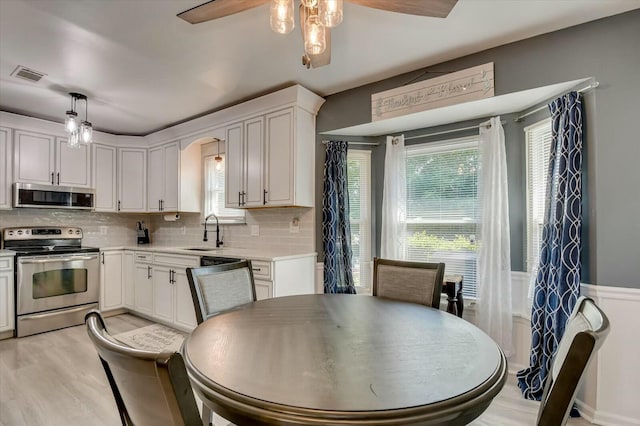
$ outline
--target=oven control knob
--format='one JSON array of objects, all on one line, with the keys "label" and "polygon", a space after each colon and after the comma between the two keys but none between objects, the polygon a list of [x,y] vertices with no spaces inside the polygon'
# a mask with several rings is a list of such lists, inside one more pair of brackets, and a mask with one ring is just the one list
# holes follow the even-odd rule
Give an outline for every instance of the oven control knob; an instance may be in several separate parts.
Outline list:
[{"label": "oven control knob", "polygon": [[69,234],[73,234],[73,230],[71,229],[69,229],[68,232]]},{"label": "oven control knob", "polygon": [[80,234],[80,230],[76,230],[75,232],[78,236]]},{"label": "oven control knob", "polygon": [[30,230],[28,229],[26,229],[25,232],[26,234],[30,234]]},{"label": "oven control knob", "polygon": [[8,235],[11,236],[15,235],[14,234],[14,231],[8,231]]},{"label": "oven control knob", "polygon": [[17,233],[18,235],[22,235],[23,233],[23,231],[22,230],[18,230]]}]

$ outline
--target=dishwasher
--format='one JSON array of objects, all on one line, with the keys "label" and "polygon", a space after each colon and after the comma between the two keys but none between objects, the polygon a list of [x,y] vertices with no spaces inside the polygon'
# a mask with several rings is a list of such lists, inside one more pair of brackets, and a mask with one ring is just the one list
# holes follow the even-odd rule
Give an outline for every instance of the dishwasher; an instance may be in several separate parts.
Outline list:
[{"label": "dishwasher", "polygon": [[240,258],[235,258],[215,256],[202,256],[200,260],[200,266],[211,266],[216,265],[233,263],[245,260]]}]

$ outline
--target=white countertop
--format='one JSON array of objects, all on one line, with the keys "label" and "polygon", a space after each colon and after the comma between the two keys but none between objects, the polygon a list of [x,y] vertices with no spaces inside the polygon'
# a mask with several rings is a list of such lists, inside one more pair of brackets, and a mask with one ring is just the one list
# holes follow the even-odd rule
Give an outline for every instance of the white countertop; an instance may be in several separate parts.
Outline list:
[{"label": "white countertop", "polygon": [[15,252],[11,250],[0,250],[0,257],[2,257],[15,256]]},{"label": "white countertop", "polygon": [[317,252],[305,252],[281,250],[268,250],[237,248],[214,248],[195,246],[188,248],[205,248],[208,250],[189,250],[184,247],[176,247],[158,246],[150,244],[148,245],[141,245],[110,247],[104,247],[100,249],[101,251],[114,250],[126,250],[169,253],[182,255],[201,256],[210,256],[233,257],[245,258],[253,260],[270,261],[275,261],[307,257],[316,256]]}]

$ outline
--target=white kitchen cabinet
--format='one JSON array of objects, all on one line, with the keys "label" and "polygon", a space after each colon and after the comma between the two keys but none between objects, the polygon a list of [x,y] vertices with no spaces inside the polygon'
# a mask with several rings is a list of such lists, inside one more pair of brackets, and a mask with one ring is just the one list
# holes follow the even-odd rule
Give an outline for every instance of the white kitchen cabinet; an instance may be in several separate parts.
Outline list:
[{"label": "white kitchen cabinet", "polygon": [[273,297],[273,284],[271,281],[259,280],[254,280],[256,291],[257,300],[261,300],[268,299]]},{"label": "white kitchen cabinet", "polygon": [[196,145],[181,149],[180,142],[176,141],[149,149],[148,162],[148,198],[147,203],[148,211],[153,212],[163,211],[168,212],[200,212],[201,204],[201,176],[200,172],[201,168],[200,149]]},{"label": "white kitchen cabinet", "polygon": [[56,140],[56,185],[78,187],[91,187],[91,174],[90,170],[91,160],[91,151],[90,146],[81,143],[75,147],[69,147],[67,138],[58,138]]},{"label": "white kitchen cabinet", "polygon": [[154,289],[153,284],[152,266],[149,264],[140,263],[136,262],[135,267],[133,284],[134,282],[134,310],[146,315],[153,315],[153,303],[154,299],[153,294]]},{"label": "white kitchen cabinet", "polygon": [[315,262],[316,256],[312,254],[293,258],[270,261],[258,260],[252,260],[252,269],[256,291],[257,299],[261,300],[266,298],[315,293]]},{"label": "white kitchen cabinet", "polygon": [[174,304],[175,308],[174,315],[174,323],[179,326],[188,329],[192,329],[197,326],[197,322],[194,305],[187,277],[185,268],[176,268],[174,271],[174,285],[175,289],[174,298]]},{"label": "white kitchen cabinet", "polygon": [[242,201],[244,162],[243,152],[244,138],[244,124],[241,122],[227,126],[225,140],[225,185],[226,207],[232,207],[237,208],[241,206]]},{"label": "white kitchen cabinet", "polygon": [[146,212],[147,172],[147,150],[142,148],[118,148],[118,194],[117,211],[122,212]]},{"label": "white kitchen cabinet", "polygon": [[173,322],[174,302],[173,270],[168,267],[160,266],[153,266],[153,314],[155,318],[169,322]]},{"label": "white kitchen cabinet", "polygon": [[93,187],[95,191],[95,211],[100,212],[117,212],[117,177],[116,148],[109,146],[98,144],[93,144],[93,161],[92,165],[93,177]]},{"label": "white kitchen cabinet", "polygon": [[12,150],[11,129],[2,127],[0,127],[0,209],[10,209],[12,206],[12,194],[11,190],[12,178],[12,167],[11,154]]},{"label": "white kitchen cabinet", "polygon": [[69,147],[66,139],[39,133],[17,130],[14,136],[14,178],[16,182],[79,187],[91,187],[90,161],[91,155],[90,148],[86,145],[81,144],[73,149]]},{"label": "white kitchen cabinet", "polygon": [[15,182],[51,185],[55,184],[55,137],[48,135],[20,130],[14,131],[14,180]]},{"label": "white kitchen cabinet", "polygon": [[0,332],[9,331],[14,329],[14,281],[13,264],[14,260],[13,256],[0,256]]},{"label": "white kitchen cabinet", "polygon": [[125,308],[132,309],[135,307],[135,295],[134,291],[135,287],[135,261],[134,252],[127,250],[123,253],[122,267],[123,283],[123,302]]},{"label": "white kitchen cabinet", "polygon": [[115,251],[104,251],[100,253],[100,300],[99,306],[102,311],[106,311],[123,307],[123,254],[121,250]]}]

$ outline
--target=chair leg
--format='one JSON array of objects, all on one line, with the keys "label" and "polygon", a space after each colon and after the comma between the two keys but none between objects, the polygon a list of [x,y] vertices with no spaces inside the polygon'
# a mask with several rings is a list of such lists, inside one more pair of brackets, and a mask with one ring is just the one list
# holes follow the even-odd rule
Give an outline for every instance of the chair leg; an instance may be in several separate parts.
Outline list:
[{"label": "chair leg", "polygon": [[212,412],[210,408],[208,408],[203,402],[202,411],[202,425],[205,426],[213,426],[212,419]]}]

